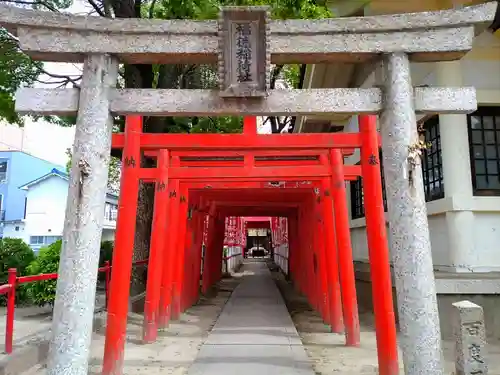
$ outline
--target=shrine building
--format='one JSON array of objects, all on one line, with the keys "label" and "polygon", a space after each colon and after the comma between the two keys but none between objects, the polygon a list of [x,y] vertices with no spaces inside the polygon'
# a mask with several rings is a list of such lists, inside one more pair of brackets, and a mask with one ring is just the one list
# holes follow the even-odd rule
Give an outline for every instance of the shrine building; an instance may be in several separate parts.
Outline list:
[{"label": "shrine building", "polygon": [[[464,295],[484,307],[487,323],[492,335],[500,338],[500,321],[494,321],[494,310],[500,308],[500,74],[500,31],[493,35],[488,30],[476,34],[473,48],[462,60],[451,62],[411,64],[413,86],[438,86],[446,87],[473,86],[477,91],[478,110],[471,114],[443,114],[432,116],[418,116],[420,128],[430,146],[422,160],[423,180],[426,197],[432,252],[443,335],[451,338],[451,326],[447,325],[451,303],[460,300]],[[373,87],[383,78],[377,64],[337,64],[307,65],[301,78],[302,88]],[[331,0],[331,9],[338,16],[360,16],[437,10],[482,3],[486,1],[447,0],[433,0],[405,1],[383,0],[363,1]],[[347,190],[354,261],[356,266],[357,285],[360,303],[370,300],[368,252],[364,216],[361,179],[347,184]],[[328,118],[316,116],[296,118],[294,132],[358,132],[358,116],[336,115]],[[346,159],[346,164],[359,164],[359,151]]]}]

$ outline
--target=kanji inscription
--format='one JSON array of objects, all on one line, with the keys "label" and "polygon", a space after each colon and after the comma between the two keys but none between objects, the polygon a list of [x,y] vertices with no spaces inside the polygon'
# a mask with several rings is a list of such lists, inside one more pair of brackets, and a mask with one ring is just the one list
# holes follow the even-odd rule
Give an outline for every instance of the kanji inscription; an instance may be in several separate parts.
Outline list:
[{"label": "kanji inscription", "polygon": [[252,46],[251,42],[252,28],[252,24],[247,22],[245,23],[234,23],[235,34],[236,44],[236,49],[235,53],[237,61],[236,68],[237,66],[237,78],[238,82],[252,82]]},{"label": "kanji inscription", "polygon": [[456,339],[456,375],[487,375],[488,369],[486,358],[486,340],[483,311],[482,307],[475,304],[469,301],[463,301],[452,304],[455,308],[454,313],[455,317],[454,324]]},{"label": "kanji inscription", "polygon": [[270,55],[267,42],[269,37],[268,21],[268,7],[224,7],[219,22],[219,71],[220,95],[224,97],[240,97],[257,98],[266,96],[269,78]]}]

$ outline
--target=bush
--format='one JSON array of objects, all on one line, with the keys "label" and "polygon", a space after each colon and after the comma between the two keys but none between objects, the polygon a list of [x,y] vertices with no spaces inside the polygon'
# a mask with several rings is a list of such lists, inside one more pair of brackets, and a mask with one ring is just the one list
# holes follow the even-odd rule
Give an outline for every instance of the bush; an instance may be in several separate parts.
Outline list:
[{"label": "bush", "polygon": [[[58,271],[62,243],[61,239],[47,247],[40,249],[38,256],[28,267],[27,270],[30,275],[34,275],[52,273],[57,273]],[[39,306],[50,305],[54,305],[56,290],[56,280],[48,280],[44,281],[38,281],[26,285],[26,288],[33,303]],[[99,264],[101,268],[107,260],[111,262],[113,248],[114,244],[113,241],[104,241],[101,245]],[[98,277],[104,281],[105,273],[100,273]]]},{"label": "bush", "polygon": [[[8,283],[8,268],[17,268],[17,276],[23,276],[27,274],[27,268],[31,262],[35,259],[35,255],[33,251],[23,240],[14,238],[5,238],[0,240],[0,285]],[[17,304],[24,304],[29,300],[28,296],[24,288],[16,288],[16,300]],[[3,294],[0,299],[0,303],[4,305],[7,297]]]},{"label": "bush", "polygon": [[[36,259],[29,265],[27,270],[30,275],[34,275],[52,273],[57,273],[58,271],[62,242],[63,241],[59,240],[49,246],[41,248]],[[56,279],[53,280],[39,281],[27,284],[26,288],[30,297],[35,305],[41,306],[54,304],[56,289]]]}]

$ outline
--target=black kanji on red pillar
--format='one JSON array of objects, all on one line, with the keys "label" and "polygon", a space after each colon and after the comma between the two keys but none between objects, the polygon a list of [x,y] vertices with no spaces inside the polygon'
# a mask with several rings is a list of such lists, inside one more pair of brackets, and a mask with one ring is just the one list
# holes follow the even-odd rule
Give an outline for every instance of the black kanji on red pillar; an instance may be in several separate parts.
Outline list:
[{"label": "black kanji on red pillar", "polygon": [[160,181],[157,185],[157,191],[159,191],[160,192],[165,190],[166,186],[166,184],[162,181]]},{"label": "black kanji on red pillar", "polygon": [[124,159],[125,165],[126,167],[130,167],[135,168],[136,164],[134,157],[125,157],[125,161]]},{"label": "black kanji on red pillar", "polygon": [[373,154],[369,156],[368,161],[369,165],[375,165],[379,164],[378,157],[375,155]]}]

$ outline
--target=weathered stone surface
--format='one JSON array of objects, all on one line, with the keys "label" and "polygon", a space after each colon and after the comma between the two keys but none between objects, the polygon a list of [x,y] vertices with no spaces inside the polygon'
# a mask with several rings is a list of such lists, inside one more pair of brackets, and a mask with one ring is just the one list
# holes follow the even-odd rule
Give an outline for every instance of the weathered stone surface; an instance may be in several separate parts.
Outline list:
[{"label": "weathered stone surface", "polygon": [[456,375],[487,375],[488,371],[486,356],[486,339],[484,319],[483,308],[469,301],[462,301],[452,304],[455,308],[453,317],[456,343]]},{"label": "weathered stone surface", "polygon": [[[372,59],[382,52],[411,52],[413,61],[437,61],[458,59],[471,49],[474,32],[473,26],[465,26],[430,30],[407,30],[399,32],[374,32],[337,34],[319,33],[314,36],[299,33],[270,35],[271,62],[279,64],[290,63],[319,63],[339,61],[346,62],[360,62]],[[217,63],[219,38],[215,35],[199,35],[176,33],[129,34],[75,31],[70,29],[55,29],[22,27],[18,29],[21,49],[34,58],[48,61],[81,62],[85,53],[108,53],[116,55],[122,60],[129,63]]]},{"label": "weathered stone surface", "polygon": [[[318,63],[328,61],[347,61],[356,62],[371,59],[381,52],[409,52],[414,61],[439,61],[459,58],[472,47],[473,23],[492,22],[496,4],[489,3],[456,10],[370,17],[359,17],[323,20],[309,20],[275,21],[269,23],[271,59],[273,63],[299,62],[306,63]],[[216,63],[218,54],[218,27],[216,21],[199,22],[193,21],[133,20],[104,19],[97,17],[86,17],[55,14],[50,12],[39,12],[0,5],[0,24],[17,33],[20,40],[21,48],[35,58],[48,61],[82,61],[84,53],[114,53],[127,62],[159,63],[192,62]]]},{"label": "weathered stone surface", "polygon": [[224,97],[264,97],[269,86],[270,74],[269,25],[269,7],[224,7],[221,12],[219,22],[219,34],[218,69],[219,73],[220,95]]},{"label": "weathered stone surface", "polygon": [[[315,20],[300,20],[270,21],[270,34],[282,34],[301,33],[305,34],[318,33],[340,34],[348,32],[384,32],[414,29],[436,28],[481,23],[487,23],[493,21],[496,8],[496,2],[492,1],[485,4],[449,10],[359,17],[349,17]],[[109,19],[91,16],[87,17],[46,11],[37,11],[4,5],[0,5],[0,24],[14,32],[18,25],[30,27],[87,31],[130,34],[152,34],[156,33],[167,34],[218,35],[217,21],[168,20],[146,19]]]},{"label": "weathered stone surface", "polygon": [[[155,116],[169,115],[173,116],[222,115],[238,115],[242,114],[261,115],[268,115],[354,113],[376,114],[382,110],[382,94],[380,89],[373,88],[369,89],[321,89],[299,90],[270,90],[265,101],[250,99],[221,99],[217,90],[186,90],[132,89],[110,90],[111,103],[110,108],[114,114],[141,114]],[[16,96],[16,109],[19,113],[68,115],[76,113],[78,104],[78,89],[46,89],[24,88],[19,90]],[[469,113],[477,109],[475,88],[414,88],[415,100],[414,105],[416,113]]]},{"label": "weathered stone surface", "polygon": [[111,135],[113,120],[109,112],[109,88],[116,85],[118,65],[114,58],[102,54],[87,57],[84,67],[81,88],[79,95],[79,108],[77,120],[63,235],[63,243],[60,260],[53,318],[52,336],[47,364],[47,375],[88,375],[88,362],[92,333],[99,254],[100,248],[111,145]]},{"label": "weathered stone surface", "polygon": [[410,64],[407,54],[387,54],[384,59],[385,107],[381,115],[382,148],[390,233],[389,237],[391,253],[393,259],[395,282],[397,296],[402,349],[406,375],[443,375],[443,370],[440,329],[426,206],[422,177],[421,165],[412,166],[409,156],[409,147],[417,142],[418,138],[411,83]]}]

